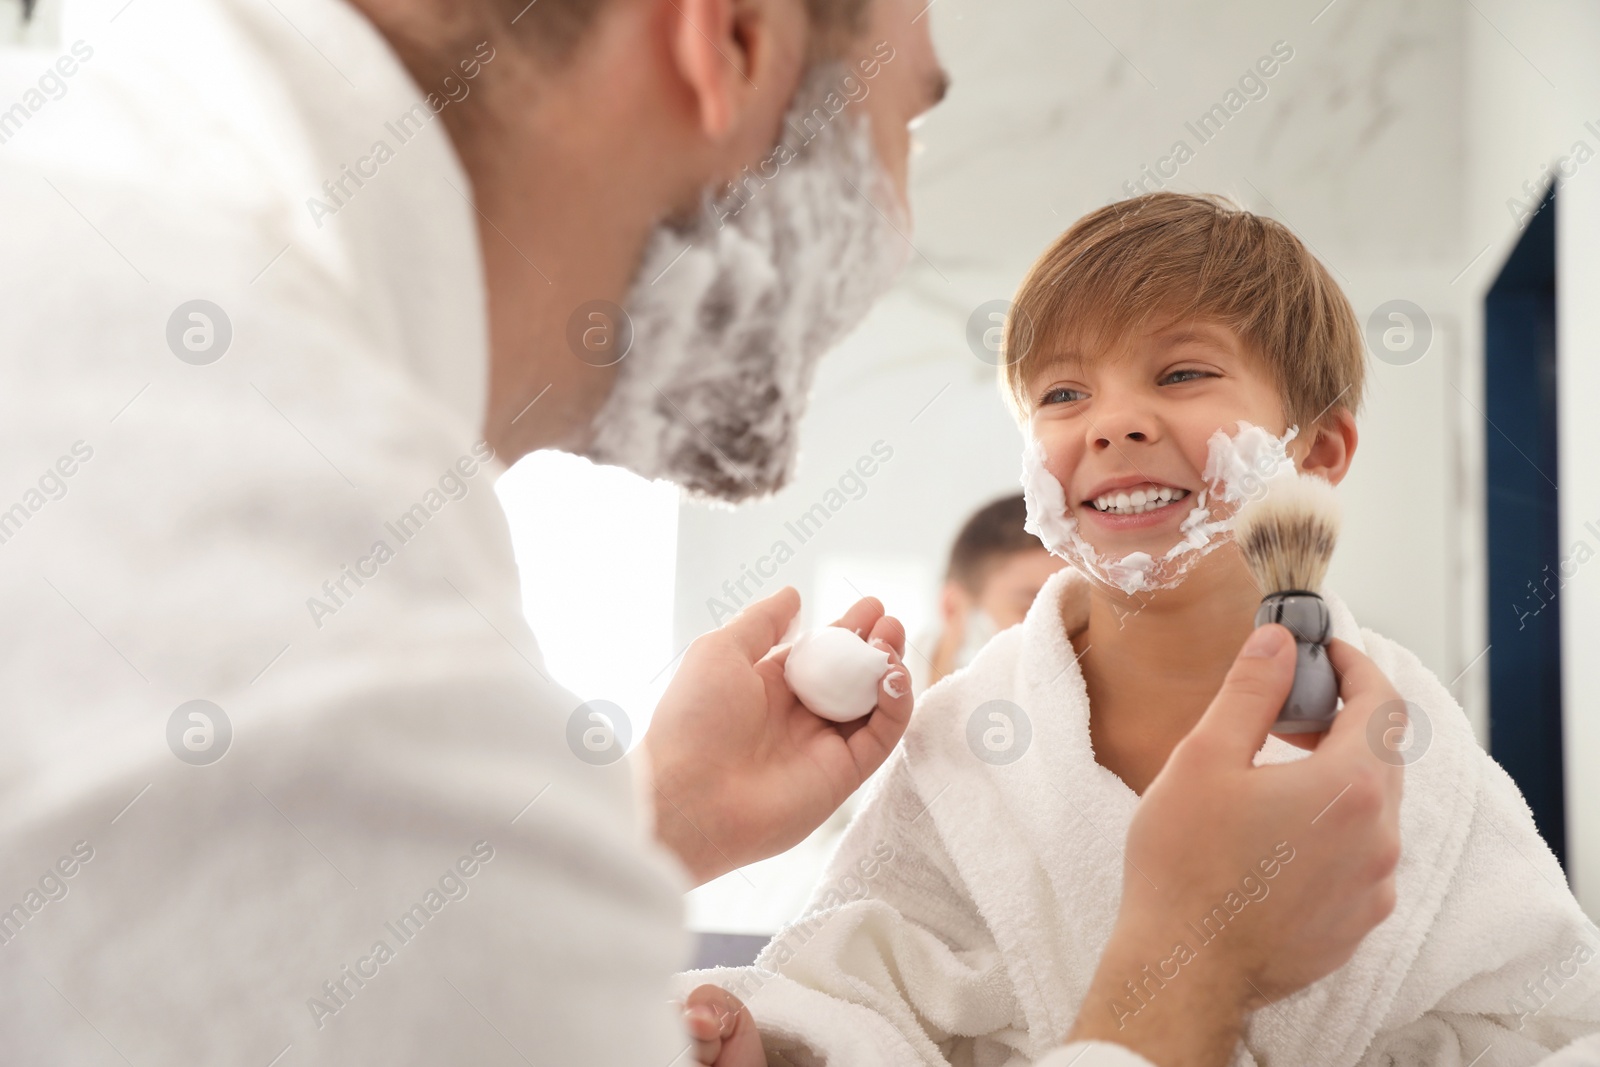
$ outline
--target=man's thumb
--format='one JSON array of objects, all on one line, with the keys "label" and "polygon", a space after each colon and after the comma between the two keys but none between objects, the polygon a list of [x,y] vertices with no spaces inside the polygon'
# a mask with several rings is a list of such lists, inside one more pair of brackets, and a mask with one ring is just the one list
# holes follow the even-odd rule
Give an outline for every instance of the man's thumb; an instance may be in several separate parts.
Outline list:
[{"label": "man's thumb", "polygon": [[753,664],[762,658],[781,641],[792,620],[797,617],[801,603],[799,593],[791,586],[786,586],[768,597],[750,604],[722,628],[729,633],[745,657]]},{"label": "man's thumb", "polygon": [[1257,628],[1246,641],[1217,694],[1190,735],[1204,739],[1209,751],[1226,755],[1248,764],[1264,742],[1270,727],[1292,687],[1296,661],[1294,637],[1286,627],[1275,623]]}]

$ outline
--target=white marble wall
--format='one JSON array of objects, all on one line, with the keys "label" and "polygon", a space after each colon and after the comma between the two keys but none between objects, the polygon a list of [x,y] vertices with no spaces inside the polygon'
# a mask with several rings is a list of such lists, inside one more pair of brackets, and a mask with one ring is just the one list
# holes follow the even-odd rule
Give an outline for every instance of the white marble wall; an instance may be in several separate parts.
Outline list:
[{"label": "white marble wall", "polygon": [[[681,514],[676,626],[679,644],[710,625],[705,598],[764,549],[783,519],[816,501],[844,467],[878,438],[894,443],[895,457],[860,501],[853,501],[770,582],[837,599],[841,578],[914,620],[931,614],[933,586],[953,533],[973,507],[1015,486],[1019,436],[996,396],[992,370],[972,357],[963,338],[967,315],[982,301],[1009,295],[1034,257],[1073,218],[1118,196],[1184,138],[1195,152],[1166,187],[1223,193],[1291,225],[1333,269],[1363,319],[1388,299],[1407,298],[1425,309],[1436,332],[1430,352],[1406,367],[1373,360],[1358,457],[1343,490],[1348,524],[1330,578],[1365,623],[1411,647],[1453,690],[1484,738],[1488,671],[1482,473],[1482,298],[1518,234],[1506,202],[1582,138],[1600,151],[1600,87],[1600,13],[1580,0],[1346,0],[1187,2],[937,0],[929,14],[955,89],[924,125],[914,172],[917,259],[892,298],[825,365],[807,426],[801,480],[772,504],[733,513],[685,507]],[[1600,428],[1591,411],[1599,363],[1600,157],[1568,179],[1561,218],[1564,547],[1600,512]],[[1570,847],[1576,888],[1592,914],[1600,914],[1600,786],[1589,773],[1600,739],[1600,563],[1580,572],[1564,591]],[[1295,54],[1205,145],[1187,127],[1280,40]],[[759,894],[744,886],[740,908],[759,910]],[[913,572],[927,584],[906,591]]]},{"label": "white marble wall", "polygon": [[[939,0],[928,13],[955,89],[918,132],[925,147],[913,165],[917,257],[892,300],[826,363],[806,430],[802,480],[773,504],[733,514],[685,507],[681,527],[677,629],[682,640],[711,624],[704,600],[765,548],[781,517],[808,506],[852,459],[878,437],[894,443],[896,458],[865,498],[846,509],[774,579],[809,592],[819,565],[835,552],[856,557],[854,584],[874,594],[872,561],[908,558],[928,577],[922,603],[891,603],[891,610],[924,616],[948,541],[971,508],[1015,486],[1020,437],[996,397],[992,370],[971,356],[963,336],[967,316],[982,301],[1009,295],[1035,255],[1079,214],[1117,198],[1184,139],[1194,154],[1164,186],[1223,193],[1292,225],[1332,267],[1362,316],[1387,299],[1405,297],[1428,309],[1438,333],[1432,352],[1410,367],[1374,363],[1360,452],[1344,491],[1351,518],[1330,579],[1366,623],[1405,642],[1448,681],[1469,660],[1453,622],[1460,617],[1456,416],[1463,322],[1473,294],[1451,283],[1470,257],[1462,231],[1464,7],[1446,0],[1338,0],[1318,15],[1323,3],[1004,3]],[[1191,126],[1275,48],[1286,55],[1219,132],[1202,144]]]}]

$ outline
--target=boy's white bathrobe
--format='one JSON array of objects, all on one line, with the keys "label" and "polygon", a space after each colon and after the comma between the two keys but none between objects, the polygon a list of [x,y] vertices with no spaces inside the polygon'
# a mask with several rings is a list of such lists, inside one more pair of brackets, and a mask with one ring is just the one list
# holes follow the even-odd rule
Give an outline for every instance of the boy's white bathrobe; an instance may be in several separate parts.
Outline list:
[{"label": "boy's white bathrobe", "polygon": [[[774,1062],[882,1065],[943,1063],[989,1065],[1030,1063],[1059,1046],[1072,1025],[1116,916],[1124,867],[1121,849],[1138,797],[1091,753],[1086,687],[1068,637],[1087,622],[1089,583],[1070,567],[1049,580],[1023,623],[994,638],[969,668],[928,691],[905,738],[842,841],[802,918],[777,936],[753,966],[679,975],[680,994],[708,980],[732,989],[750,1004]],[[1361,1064],[1497,1067],[1530,1064],[1600,1026],[1600,936],[1584,917],[1513,782],[1478,746],[1456,701],[1411,652],[1357,624],[1341,600],[1327,594],[1336,636],[1365,651],[1426,718],[1432,735],[1425,752],[1407,768],[1396,911],[1369,935],[1348,965],[1308,989],[1252,1015],[1236,1064],[1332,1067]],[[968,746],[968,720],[979,705],[998,698],[1017,703],[1031,720],[1032,740],[1023,757],[1005,766],[981,762]],[[1304,758],[1302,751],[1271,736],[1256,759],[1259,764]]]}]

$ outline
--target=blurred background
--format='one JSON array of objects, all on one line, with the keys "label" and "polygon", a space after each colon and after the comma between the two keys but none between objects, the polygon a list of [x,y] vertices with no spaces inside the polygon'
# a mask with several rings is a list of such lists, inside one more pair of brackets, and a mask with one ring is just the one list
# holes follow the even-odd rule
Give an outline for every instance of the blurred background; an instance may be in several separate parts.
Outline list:
[{"label": "blurred background", "polygon": [[[1410,647],[1459,700],[1484,745],[1514,774],[1591,915],[1600,917],[1600,784],[1583,772],[1600,753],[1600,566],[1586,563],[1600,548],[1600,423],[1590,411],[1600,377],[1600,5],[1569,0],[1214,0],[1205,4],[1133,0],[935,0],[926,12],[954,89],[918,129],[912,176],[915,255],[895,291],[823,365],[806,422],[799,479],[772,500],[734,510],[678,502],[674,491],[559,455],[531,456],[500,484],[523,550],[599,563],[523,574],[529,611],[552,663],[581,695],[614,698],[643,719],[685,645],[737,606],[725,582],[759,596],[791,583],[803,593],[806,626],[829,622],[861,595],[877,595],[911,632],[907,661],[924,681],[935,653],[942,579],[953,539],[976,508],[1018,490],[1020,435],[998,396],[984,305],[1009,298],[1033,259],[1080,214],[1142,190],[1213,191],[1289,225],[1333,271],[1368,330],[1372,378],[1354,470],[1341,488],[1347,525],[1328,580],[1364,624]],[[733,874],[691,895],[691,920],[702,930],[770,932],[800,908],[843,817],[790,854]],[[579,523],[553,530],[522,502],[554,493]],[[876,446],[891,453],[870,478],[840,482]],[[793,552],[769,579],[753,570],[781,541]],[[589,486],[631,482],[630,505]],[[618,648],[646,653],[622,663]]]},{"label": "blurred background", "polygon": [[[1600,918],[1600,782],[1583,772],[1600,753],[1600,564],[1600,423],[1588,409],[1600,383],[1600,10],[1594,0],[932,0],[925,12],[954,88],[920,127],[912,172],[915,255],[892,295],[823,363],[804,429],[799,478],[779,496],[735,511],[680,501],[675,490],[552,452],[526,458],[499,483],[522,557],[572,560],[572,566],[523,568],[526,608],[551,668],[577,694],[621,703],[639,735],[686,645],[749,599],[791,584],[803,593],[805,626],[829,622],[860,596],[877,595],[909,628],[908,663],[924,685],[940,642],[942,584],[953,540],[976,509],[1017,491],[1022,439],[995,389],[994,314],[1044,247],[1082,213],[1141,191],[1216,192],[1289,225],[1333,271],[1368,329],[1372,373],[1356,463],[1342,489],[1347,525],[1328,580],[1363,623],[1411,648],[1460,701],[1480,739],[1517,780],[1591,915]],[[690,895],[691,921],[702,931],[769,933],[799,910],[845,815],[788,855],[732,874]],[[53,49],[73,39],[73,0],[44,0],[24,33],[21,0],[0,0],[0,43]],[[20,125],[0,111],[0,146]],[[863,456],[875,459],[871,477],[849,477]],[[783,563],[755,570],[783,542]]]}]

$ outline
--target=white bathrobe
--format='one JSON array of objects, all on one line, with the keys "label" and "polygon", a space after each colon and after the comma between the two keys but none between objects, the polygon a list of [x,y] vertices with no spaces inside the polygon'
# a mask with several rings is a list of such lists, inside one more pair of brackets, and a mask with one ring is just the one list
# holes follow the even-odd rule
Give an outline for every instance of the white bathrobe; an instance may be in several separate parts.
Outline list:
[{"label": "white bathrobe", "polygon": [[[1037,1060],[1059,1046],[1075,1018],[1117,913],[1123,867],[1121,847],[1138,797],[1092,757],[1086,689],[1068,635],[1087,623],[1088,581],[1070,567],[1051,577],[1023,622],[990,641],[970,667],[929,690],[917,707],[912,727],[835,853],[804,917],[774,938],[753,967],[681,974],[680,992],[711,980],[747,998],[774,1061],[833,1065],[1012,1064]],[[1397,907],[1339,972],[1252,1016],[1234,1063],[1296,1067],[1397,1064],[1448,1067],[1526,1065],[1600,1027],[1600,937],[1581,912],[1511,779],[1479,748],[1455,700],[1411,652],[1357,624],[1341,600],[1329,594],[1335,634],[1371,655],[1405,699],[1421,707],[1433,731],[1427,750],[1406,769]],[[981,704],[998,698],[1016,703],[1031,720],[1031,744],[1015,763],[991,766],[969,749],[968,722]],[[1266,764],[1305,757],[1302,751],[1270,736],[1257,759]],[[1314,827],[1300,845],[1314,847]]]},{"label": "white bathrobe", "polygon": [[[478,459],[488,368],[484,288],[471,190],[438,116],[401,143],[388,126],[426,98],[369,23],[336,0],[85,0],[68,5],[62,48],[4,57],[0,105],[38,103],[0,150],[0,836],[0,1064],[41,1064],[641,1064],[663,1067],[687,1045],[665,985],[690,958],[678,865],[641,842],[625,762],[593,767],[573,755],[566,728],[579,699],[553,682],[522,616],[509,532],[491,484],[504,466]],[[194,298],[218,304],[231,320],[231,346],[210,366],[183,362],[168,345],[169,317]],[[196,698],[219,705],[233,729],[225,756],[205,767],[180,760],[191,718],[169,746],[169,718]],[[368,174],[331,217],[307,207],[347,165]],[[82,39],[61,98],[23,92]]]}]

